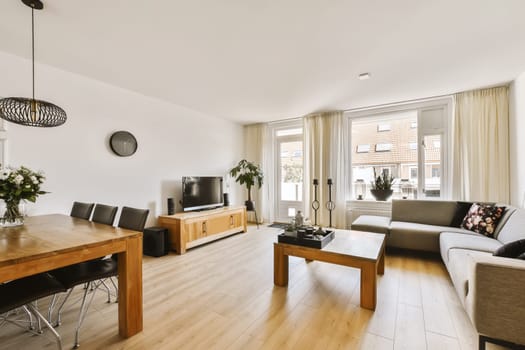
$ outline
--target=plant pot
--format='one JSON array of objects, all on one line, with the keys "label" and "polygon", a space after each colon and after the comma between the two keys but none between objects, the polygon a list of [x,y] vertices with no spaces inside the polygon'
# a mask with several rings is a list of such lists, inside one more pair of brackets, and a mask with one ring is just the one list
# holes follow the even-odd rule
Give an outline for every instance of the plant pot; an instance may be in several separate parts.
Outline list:
[{"label": "plant pot", "polygon": [[248,200],[246,201],[245,202],[246,210],[249,211],[254,211],[255,207],[255,202],[253,201]]},{"label": "plant pot", "polygon": [[389,199],[392,196],[393,190],[372,189],[370,191],[374,198],[378,201],[385,201]]}]

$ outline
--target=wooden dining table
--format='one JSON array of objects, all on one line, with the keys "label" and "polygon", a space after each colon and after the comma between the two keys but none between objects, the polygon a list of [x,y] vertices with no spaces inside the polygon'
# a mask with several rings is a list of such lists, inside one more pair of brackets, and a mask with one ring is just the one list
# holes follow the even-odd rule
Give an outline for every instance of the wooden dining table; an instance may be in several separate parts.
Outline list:
[{"label": "wooden dining table", "polygon": [[55,269],[61,267],[105,256],[111,254],[118,254],[118,306],[119,334],[123,337],[130,337],[143,330],[142,249],[142,232],[134,231],[97,223],[60,214],[51,215],[31,216],[26,218],[24,225],[16,227],[0,228],[0,283]]}]

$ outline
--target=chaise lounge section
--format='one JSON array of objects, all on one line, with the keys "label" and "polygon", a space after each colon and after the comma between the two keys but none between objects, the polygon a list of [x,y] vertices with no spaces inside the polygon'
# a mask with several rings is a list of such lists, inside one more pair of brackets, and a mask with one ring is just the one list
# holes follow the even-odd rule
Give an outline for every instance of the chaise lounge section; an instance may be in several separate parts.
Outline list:
[{"label": "chaise lounge section", "polygon": [[458,227],[472,203],[448,201],[408,200],[392,200],[392,218],[366,215],[358,217],[352,224],[351,229],[357,230],[386,233],[386,247],[392,247],[440,253],[461,302],[480,336],[480,349],[484,349],[485,341],[511,346],[518,344],[525,344],[525,324],[521,319],[525,311],[525,260],[493,256],[494,252],[504,245],[525,238],[525,210],[507,206],[504,213],[494,231],[493,238]]}]

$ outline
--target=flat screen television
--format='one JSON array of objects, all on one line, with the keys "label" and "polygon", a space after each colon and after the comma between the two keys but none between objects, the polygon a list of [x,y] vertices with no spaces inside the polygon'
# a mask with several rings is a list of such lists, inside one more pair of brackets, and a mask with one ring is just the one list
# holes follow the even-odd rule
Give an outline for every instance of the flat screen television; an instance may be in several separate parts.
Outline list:
[{"label": "flat screen television", "polygon": [[186,176],[182,178],[182,206],[184,211],[199,210],[214,208],[223,206],[223,178],[219,176]]}]

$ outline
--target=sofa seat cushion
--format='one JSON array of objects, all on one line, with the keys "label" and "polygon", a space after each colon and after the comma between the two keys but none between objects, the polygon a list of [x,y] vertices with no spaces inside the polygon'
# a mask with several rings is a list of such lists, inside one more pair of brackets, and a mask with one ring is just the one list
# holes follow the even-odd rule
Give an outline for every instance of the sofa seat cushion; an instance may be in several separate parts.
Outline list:
[{"label": "sofa seat cushion", "polygon": [[454,232],[442,232],[439,238],[440,244],[440,252],[443,260],[447,267],[450,257],[450,253],[452,249],[460,249],[493,253],[500,247],[502,246],[502,243],[495,239],[479,234],[469,234]]},{"label": "sofa seat cushion", "polygon": [[398,221],[392,221],[390,225],[390,234],[387,238],[386,244],[389,246],[401,248],[436,252],[440,252],[439,237],[440,233],[444,231],[449,231],[472,234],[472,232],[467,230],[445,226],[440,226]]},{"label": "sofa seat cushion", "polygon": [[469,267],[468,263],[470,259],[469,256],[482,255],[490,256],[490,253],[467,249],[453,248],[449,251],[449,256],[447,268],[455,289],[462,304],[465,306],[466,300],[472,286],[469,285],[469,280],[473,277],[469,275]]},{"label": "sofa seat cushion", "polygon": [[360,215],[351,225],[351,229],[354,230],[379,233],[388,234],[389,232],[390,223],[391,219],[388,217],[379,216],[371,215]]}]

